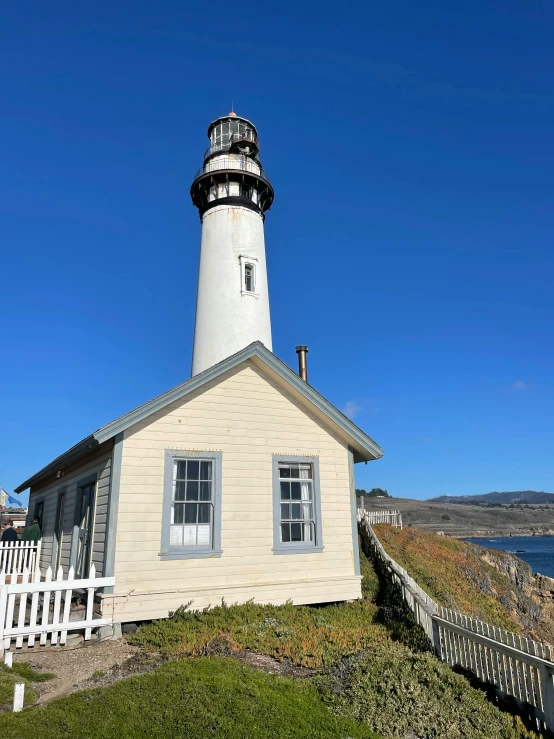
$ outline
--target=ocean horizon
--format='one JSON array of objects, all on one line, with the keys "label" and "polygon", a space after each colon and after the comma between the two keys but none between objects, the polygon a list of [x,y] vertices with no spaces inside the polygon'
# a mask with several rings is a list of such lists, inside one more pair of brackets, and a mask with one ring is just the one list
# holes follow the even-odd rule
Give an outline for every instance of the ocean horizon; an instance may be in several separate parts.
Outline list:
[{"label": "ocean horizon", "polygon": [[511,553],[528,563],[531,567],[534,573],[539,573],[546,576],[554,578],[554,536],[514,536],[510,537],[490,537],[466,538],[467,541],[490,549],[506,551]]}]

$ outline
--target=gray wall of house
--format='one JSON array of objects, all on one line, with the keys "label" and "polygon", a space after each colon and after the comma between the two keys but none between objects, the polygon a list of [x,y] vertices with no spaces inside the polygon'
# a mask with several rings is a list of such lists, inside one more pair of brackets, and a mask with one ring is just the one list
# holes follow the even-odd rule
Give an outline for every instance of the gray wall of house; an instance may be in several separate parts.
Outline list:
[{"label": "gray wall of house", "polygon": [[95,507],[91,562],[95,564],[97,575],[103,575],[105,546],[107,530],[112,460],[112,449],[72,470],[65,476],[42,487],[32,489],[29,502],[29,519],[32,519],[36,503],[44,501],[42,542],[40,567],[45,569],[56,562],[57,549],[60,544],[57,540],[55,528],[59,494],[65,490],[65,504],[60,564],[66,574],[72,564],[71,559],[75,519],[75,511],[79,482],[93,475],[97,476],[95,499]]}]

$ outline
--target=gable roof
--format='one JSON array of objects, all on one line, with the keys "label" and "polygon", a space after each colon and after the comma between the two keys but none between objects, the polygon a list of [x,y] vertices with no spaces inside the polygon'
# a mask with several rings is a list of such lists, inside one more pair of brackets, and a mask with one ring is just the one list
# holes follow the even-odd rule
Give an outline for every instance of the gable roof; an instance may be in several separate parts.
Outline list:
[{"label": "gable roof", "polygon": [[377,459],[383,456],[383,450],[354,423],[270,351],[260,342],[254,342],[239,352],[100,428],[51,462],[16,488],[15,492],[19,493],[36,484],[48,475],[87,454],[93,448],[109,440],[128,429],[140,421],[215,379],[227,371],[246,361],[251,360],[263,369],[267,370],[287,385],[301,401],[310,406],[342,435],[347,437],[348,441],[354,452],[355,461],[367,461]]}]

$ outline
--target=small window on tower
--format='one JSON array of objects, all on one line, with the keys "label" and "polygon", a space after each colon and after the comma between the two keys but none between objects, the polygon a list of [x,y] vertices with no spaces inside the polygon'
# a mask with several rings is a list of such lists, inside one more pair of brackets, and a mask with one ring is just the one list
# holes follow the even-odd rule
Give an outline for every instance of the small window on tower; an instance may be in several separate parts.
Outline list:
[{"label": "small window on tower", "polygon": [[245,284],[244,288],[246,292],[255,292],[254,279],[254,265],[250,264],[245,264]]},{"label": "small window on tower", "polygon": [[241,294],[244,296],[258,297],[257,272],[257,258],[247,255],[240,255],[239,259],[240,261],[241,289]]}]

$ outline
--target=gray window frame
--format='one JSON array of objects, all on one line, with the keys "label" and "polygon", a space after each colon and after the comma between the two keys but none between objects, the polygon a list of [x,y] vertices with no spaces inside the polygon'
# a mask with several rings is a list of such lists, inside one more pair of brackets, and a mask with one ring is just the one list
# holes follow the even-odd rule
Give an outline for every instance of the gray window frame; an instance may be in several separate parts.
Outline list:
[{"label": "gray window frame", "polygon": [[[273,525],[274,543],[273,550],[274,554],[284,554],[315,553],[323,551],[321,503],[321,493],[319,469],[319,457],[313,457],[290,455],[281,455],[273,454],[272,458],[273,500]],[[283,543],[280,539],[281,510],[280,506],[281,498],[279,479],[279,462],[309,463],[313,465],[313,482],[312,486],[314,499],[315,533],[315,542],[300,542]]]},{"label": "gray window frame", "polygon": [[[222,452],[218,451],[173,450],[165,450],[164,477],[164,489],[162,519],[161,548],[159,555],[161,560],[190,559],[221,557],[221,507],[222,475]],[[173,464],[175,460],[187,460],[189,459],[209,460],[213,462],[213,485],[214,507],[212,542],[210,546],[191,545],[179,547],[170,547],[170,534],[171,508],[173,496]]]}]

